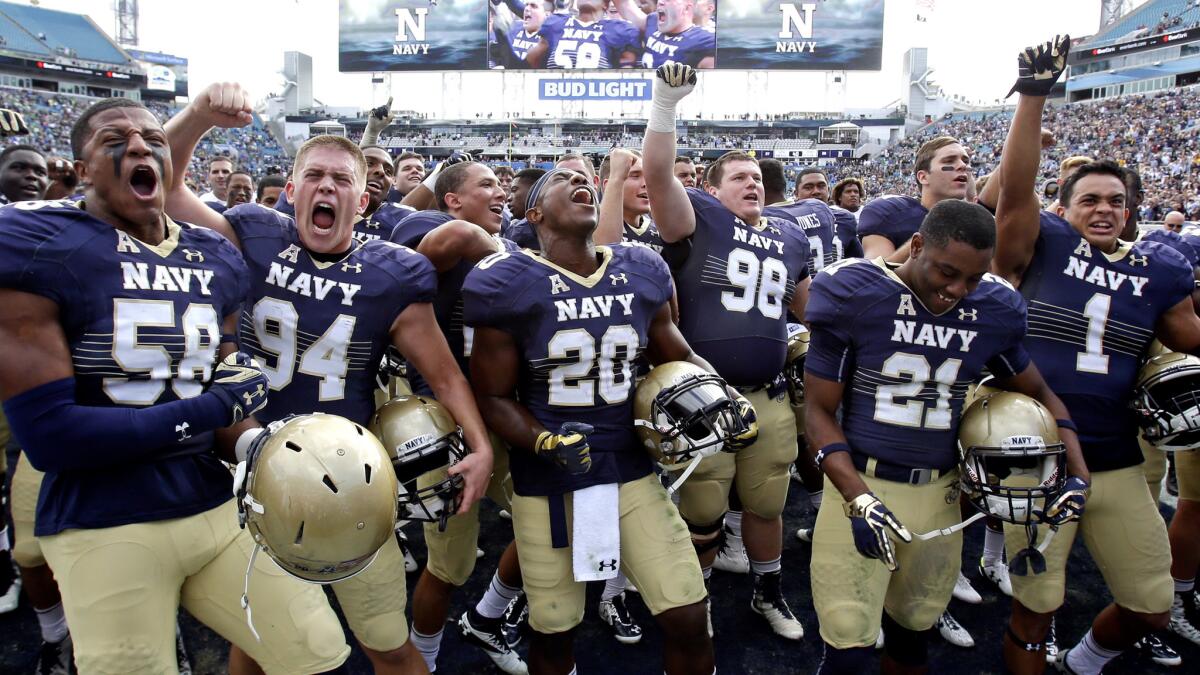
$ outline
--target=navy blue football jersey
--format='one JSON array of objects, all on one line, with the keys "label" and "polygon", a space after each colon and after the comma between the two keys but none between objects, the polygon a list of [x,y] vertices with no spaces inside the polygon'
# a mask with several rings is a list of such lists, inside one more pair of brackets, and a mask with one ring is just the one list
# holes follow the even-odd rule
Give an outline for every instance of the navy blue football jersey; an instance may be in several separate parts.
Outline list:
[{"label": "navy blue football jersey", "polygon": [[225,213],[238,236],[250,271],[251,290],[239,324],[239,338],[244,350],[257,357],[272,386],[267,405],[256,417],[269,423],[295,413],[327,412],[365,425],[374,409],[375,376],[384,351],[391,342],[390,330],[397,316],[413,303],[432,302],[436,288],[436,275],[431,262],[410,249],[380,240],[354,243],[349,253],[335,262],[319,262],[302,246],[293,220],[258,205],[242,205]]},{"label": "navy blue football jersey", "polygon": [[524,218],[520,218],[511,221],[508,227],[501,232],[502,236],[512,241],[522,248],[526,248],[535,251],[540,250],[540,244],[532,225]]},{"label": "navy blue football jersey", "polygon": [[544,427],[556,432],[564,422],[584,422],[596,428],[589,438],[593,466],[587,474],[573,475],[527,450],[510,453],[515,492],[524,496],[562,494],[593,485],[634,480],[651,473],[652,463],[633,430],[634,362],[648,344],[648,329],[655,314],[671,297],[671,276],[662,258],[646,247],[632,244],[620,244],[595,247],[604,260],[595,273],[585,279],[553,264],[527,250],[499,253],[483,260],[468,274],[463,290],[465,323],[472,327],[491,327],[511,334],[520,353],[520,374],[516,397]]},{"label": "navy blue football jersey", "polygon": [[426,234],[437,227],[454,219],[449,214],[438,210],[425,210],[410,213],[395,225],[387,239],[392,242],[415,249]]},{"label": "navy blue football jersey", "polygon": [[857,227],[857,234],[860,240],[869,235],[877,235],[885,237],[897,248],[908,242],[912,234],[917,232],[925,216],[928,212],[918,199],[905,196],[887,195],[870,201],[862,208]]},{"label": "navy blue football jersey", "polygon": [[1193,256],[1188,257],[1200,261],[1200,235],[1198,235],[1193,232],[1186,232],[1181,235],[1182,240],[1193,249]]},{"label": "navy blue football jersey", "polygon": [[359,217],[354,223],[354,231],[352,236],[359,242],[363,242],[380,239],[387,239],[395,227],[405,218],[416,212],[411,208],[388,202],[383,202],[369,218]]},{"label": "navy blue football jersey", "polygon": [[523,26],[518,26],[514,24],[512,33],[509,39],[509,45],[512,53],[518,62],[524,62],[530,49],[531,49],[539,43],[539,32],[527,33]]},{"label": "navy blue football jersey", "polygon": [[1026,331],[1026,307],[1019,293],[998,277],[988,274],[976,289],[944,314],[934,315],[893,271],[893,266],[855,257],[830,266],[813,278],[805,317],[813,334],[804,369],[823,379],[845,383],[842,412],[842,428],[854,453],[909,468],[950,469],[957,463],[957,430],[967,389],[985,369],[1004,378],[1022,372],[1031,361],[1021,343]]},{"label": "navy blue football jersey", "polygon": [[1179,233],[1158,228],[1143,234],[1140,239],[1146,241],[1153,241],[1161,243],[1177,251],[1194,267],[1200,264],[1200,253]]},{"label": "navy blue football jersey", "polygon": [[796,284],[808,277],[809,242],[793,223],[767,216],[752,226],[742,222],[713,196],[694,188],[686,188],[695,214],[696,228],[690,238],[664,246],[663,255],[671,265],[677,284],[681,331],[694,350],[706,359],[726,381],[735,386],[756,386],[771,382],[781,373],[786,359],[786,320]]},{"label": "navy blue football jersey", "polygon": [[657,12],[647,15],[645,30],[645,50],[642,56],[642,65],[647,68],[656,68],[669,61],[686,64],[696,68],[705,57],[715,56],[716,43],[715,34],[698,26],[691,26],[680,33],[667,33],[660,30]]},{"label": "navy blue football jersey", "polygon": [[1192,268],[1179,252],[1151,240],[1122,245],[1114,255],[1094,250],[1066,220],[1043,210],[1033,257],[1019,287],[1029,305],[1029,329],[1026,346],[1050,388],[1063,400],[1079,430],[1084,457],[1091,470],[1109,470],[1135,465],[1144,460],[1136,440],[1137,424],[1129,405],[1141,359],[1155,337],[1157,320],[1168,309],[1189,296],[1193,287]]},{"label": "navy blue football jersey", "polygon": [[762,211],[764,216],[779,218],[797,226],[809,243],[808,267],[810,275],[815,274],[826,266],[846,257],[842,240],[835,235],[835,215],[828,205],[818,199],[805,199],[798,201],[769,206]]},{"label": "navy blue football jersey", "polygon": [[656,226],[653,221],[648,215],[643,215],[636,226],[623,222],[623,240],[641,243],[660,253],[664,249],[664,244]]},{"label": "navy blue football jersey", "polygon": [[[249,287],[247,269],[240,255],[224,238],[208,230],[167,220],[167,237],[156,247],[138,240],[87,213],[71,202],[22,202],[0,208],[0,229],[6,234],[0,250],[0,286],[42,296],[55,302],[70,351],[76,382],[75,401],[84,406],[144,407],[196,396],[203,392],[215,365],[223,319],[238,311]],[[168,457],[99,469],[47,473],[40,492],[35,533],[42,537],[73,528],[99,528],[189,516],[217,506],[230,497],[230,474],[212,452],[213,432],[195,433],[180,429],[182,441],[163,451]]]},{"label": "navy blue football jersey", "polygon": [[843,208],[831,204],[830,208],[834,215],[835,227],[835,236],[841,244],[842,258],[863,257],[864,253],[858,234],[858,219],[855,214]]},{"label": "navy blue football jersey", "polygon": [[289,201],[287,197],[286,190],[281,191],[273,208],[277,211],[286,215],[294,218],[295,214],[294,204]]},{"label": "navy blue football jersey", "polygon": [[548,44],[546,68],[557,69],[620,68],[620,57],[623,52],[639,52],[639,42],[636,28],[626,20],[606,19],[588,23],[571,16],[554,14],[546,17],[538,33]]}]

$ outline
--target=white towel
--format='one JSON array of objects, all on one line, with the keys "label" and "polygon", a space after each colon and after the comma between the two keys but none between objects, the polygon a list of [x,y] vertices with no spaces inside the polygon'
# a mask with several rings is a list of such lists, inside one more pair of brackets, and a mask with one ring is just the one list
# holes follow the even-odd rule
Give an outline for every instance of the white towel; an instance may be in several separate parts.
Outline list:
[{"label": "white towel", "polygon": [[574,579],[580,582],[604,580],[617,576],[620,567],[619,502],[619,484],[614,483],[594,486],[575,491],[573,495],[573,521],[571,547]]}]

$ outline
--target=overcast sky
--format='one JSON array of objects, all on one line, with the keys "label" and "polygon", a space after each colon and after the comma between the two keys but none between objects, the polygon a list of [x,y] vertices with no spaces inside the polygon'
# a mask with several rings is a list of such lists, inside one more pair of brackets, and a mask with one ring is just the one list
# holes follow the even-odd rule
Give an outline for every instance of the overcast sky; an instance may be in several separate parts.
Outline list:
[{"label": "overcast sky", "polygon": [[[375,104],[368,74],[340,74],[337,70],[337,0],[206,0],[197,3],[178,0],[141,0],[140,49],[172,53],[189,59],[189,81],[193,95],[206,84],[218,80],[236,80],[247,86],[256,98],[282,89],[283,51],[296,50],[312,55],[315,97],[328,105],[364,107]],[[949,92],[975,100],[992,100],[1007,89],[1015,73],[1015,56],[1021,47],[1066,32],[1076,37],[1097,31],[1101,0],[886,0],[883,70],[848,74],[847,107],[879,107],[899,98],[902,54],[912,46],[928,46],[935,80]],[[40,0],[40,6],[89,14],[100,27],[115,36],[114,0]],[[796,86],[824,87],[823,74],[796,73]],[[405,74],[393,76],[398,108],[403,108]],[[931,17],[927,23],[916,23],[917,6]],[[374,94],[386,99],[383,91]]]}]

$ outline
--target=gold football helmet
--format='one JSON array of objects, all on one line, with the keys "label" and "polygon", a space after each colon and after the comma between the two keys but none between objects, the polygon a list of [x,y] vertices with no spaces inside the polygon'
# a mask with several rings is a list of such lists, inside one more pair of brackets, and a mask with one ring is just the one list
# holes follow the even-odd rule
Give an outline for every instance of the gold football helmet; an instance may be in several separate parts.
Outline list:
[{"label": "gold football helmet", "polygon": [[794,324],[788,323],[787,355],[784,370],[791,402],[795,405],[802,403],[804,395],[804,365],[810,341],[810,334],[802,324]]},{"label": "gold football helmet", "polygon": [[383,447],[366,429],[339,416],[319,413],[290,417],[271,424],[252,445],[247,456],[244,481],[239,482],[238,508],[253,538],[285,572],[308,582],[329,583],[346,579],[366,568],[395,529],[398,485]]},{"label": "gold football helmet", "polygon": [[1200,444],[1200,360],[1192,355],[1164,350],[1144,364],[1139,373],[1131,406],[1137,414],[1145,439],[1156,448],[1165,451],[1193,450]]},{"label": "gold football helmet", "polygon": [[1060,492],[1065,481],[1065,445],[1060,441],[1056,421],[1046,408],[1030,397],[1014,392],[999,391],[983,394],[963,413],[958,432],[962,491],[976,507],[985,513],[1015,524],[1037,523],[1036,511],[1042,507],[1039,500],[1052,500]]},{"label": "gold football helmet", "polygon": [[441,530],[445,529],[447,519],[458,510],[464,481],[460,476],[449,476],[431,485],[418,490],[417,479],[427,472],[454,464],[466,457],[467,452],[460,428],[446,408],[430,397],[411,395],[394,398],[379,408],[371,419],[370,427],[386,448],[401,487],[400,503],[402,519],[438,523]]},{"label": "gold football helmet", "polygon": [[734,401],[730,397],[721,378],[689,362],[676,361],[658,365],[637,385],[634,402],[635,428],[653,458],[668,469],[679,468],[697,456],[709,456],[724,449],[731,430],[740,429]]}]

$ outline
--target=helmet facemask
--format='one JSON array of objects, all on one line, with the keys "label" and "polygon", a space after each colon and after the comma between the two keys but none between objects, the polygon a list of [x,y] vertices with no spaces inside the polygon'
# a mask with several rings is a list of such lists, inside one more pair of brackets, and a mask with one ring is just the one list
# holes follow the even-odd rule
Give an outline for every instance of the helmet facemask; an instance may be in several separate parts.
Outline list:
[{"label": "helmet facemask", "polygon": [[461,502],[464,479],[458,475],[449,475],[433,484],[418,488],[418,478],[426,473],[448,466],[453,466],[466,457],[467,450],[459,427],[454,432],[438,438],[419,436],[411,439],[394,450],[393,465],[401,487],[399,500],[401,521],[406,522],[410,521],[438,523],[439,531],[444,531],[448,518],[456,513]]},{"label": "helmet facemask", "polygon": [[[711,456],[722,450],[730,433],[742,425],[735,412],[734,404],[725,389],[723,381],[714,374],[690,376],[677,384],[662,389],[656,397],[651,407],[654,428],[660,435],[659,447],[665,468],[671,469],[687,463],[697,457]],[[636,424],[649,425],[645,420],[638,420]]]},{"label": "helmet facemask", "polygon": [[1131,405],[1137,414],[1145,439],[1160,451],[1192,450],[1200,444],[1200,367],[1183,361],[1179,366],[1165,369],[1140,382]]},{"label": "helmet facemask", "polygon": [[1001,447],[972,446],[961,450],[962,488],[977,509],[1006,522],[1022,525],[1037,522],[1036,513],[1042,509],[1046,500],[1055,498],[1062,489],[1066,479],[1065,460],[1065,446],[1060,442],[1047,446],[1040,437],[1030,436],[1010,436]]}]

